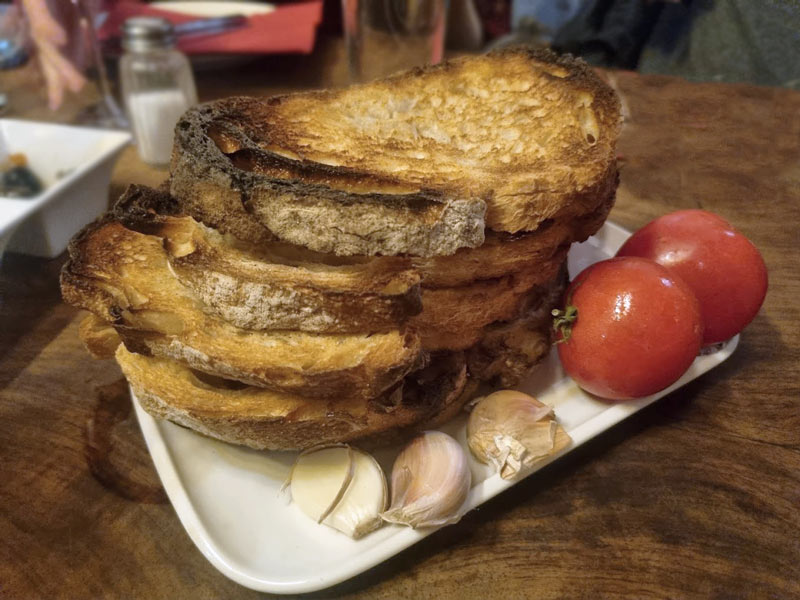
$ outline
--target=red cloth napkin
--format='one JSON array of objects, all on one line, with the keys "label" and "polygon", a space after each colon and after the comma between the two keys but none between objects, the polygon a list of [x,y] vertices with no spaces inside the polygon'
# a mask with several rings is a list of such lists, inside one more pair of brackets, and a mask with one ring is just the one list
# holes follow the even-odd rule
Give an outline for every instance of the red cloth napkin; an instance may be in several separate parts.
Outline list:
[{"label": "red cloth napkin", "polygon": [[[322,17],[323,0],[312,1],[293,4],[277,5],[273,12],[249,17],[247,25],[234,30],[214,35],[185,37],[179,40],[178,48],[188,54],[230,53],[249,54],[290,53],[310,53],[313,49],[317,27]],[[160,16],[175,24],[201,18],[154,8],[140,2],[129,0],[115,4],[98,33],[99,39],[104,40],[121,35],[121,26],[127,18],[134,16]]]}]

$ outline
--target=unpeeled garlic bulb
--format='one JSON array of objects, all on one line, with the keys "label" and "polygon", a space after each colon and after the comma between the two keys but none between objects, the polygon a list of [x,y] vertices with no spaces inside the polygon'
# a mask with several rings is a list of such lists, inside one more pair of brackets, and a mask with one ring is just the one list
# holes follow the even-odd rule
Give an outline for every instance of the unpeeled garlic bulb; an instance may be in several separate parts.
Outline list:
[{"label": "unpeeled garlic bulb", "polygon": [[371,455],[346,445],[336,445],[310,449],[300,454],[291,471],[288,482],[293,500],[304,513],[319,523],[323,523],[356,539],[380,527],[382,523],[380,513],[386,509],[388,498],[386,480],[381,468]]},{"label": "unpeeled garlic bulb", "polygon": [[426,431],[410,441],[394,461],[391,477],[391,507],[381,515],[385,521],[417,527],[440,526],[457,522],[463,514],[461,510],[471,487],[471,475],[466,454],[458,442],[447,434],[437,431]]},{"label": "unpeeled garlic bulb", "polygon": [[509,390],[502,390],[486,396],[475,404],[467,424],[467,442],[474,456],[482,462],[493,464],[503,479],[514,479],[523,468],[529,468],[539,460],[555,451],[557,435],[568,443],[569,439],[565,432],[558,426],[551,408],[525,393]]}]

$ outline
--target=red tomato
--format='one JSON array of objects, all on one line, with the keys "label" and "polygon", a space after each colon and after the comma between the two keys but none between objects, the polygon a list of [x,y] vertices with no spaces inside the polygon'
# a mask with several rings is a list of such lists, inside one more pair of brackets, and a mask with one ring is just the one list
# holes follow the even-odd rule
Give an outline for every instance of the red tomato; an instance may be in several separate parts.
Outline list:
[{"label": "red tomato", "polygon": [[617,256],[640,256],[660,263],[682,279],[692,288],[700,303],[704,326],[704,345],[725,341],[738,333],[755,317],[764,300],[768,284],[767,268],[759,252],[751,242],[721,217],[702,210],[682,210],[658,218],[633,234],[618,252]]},{"label": "red tomato", "polygon": [[568,334],[562,329],[558,352],[564,369],[584,390],[606,399],[623,400],[646,396],[666,388],[680,377],[692,363],[700,350],[703,332],[698,301],[689,287],[665,268],[650,260],[633,257],[609,259],[591,266],[578,275],[567,290],[567,314],[571,306],[578,311]]}]

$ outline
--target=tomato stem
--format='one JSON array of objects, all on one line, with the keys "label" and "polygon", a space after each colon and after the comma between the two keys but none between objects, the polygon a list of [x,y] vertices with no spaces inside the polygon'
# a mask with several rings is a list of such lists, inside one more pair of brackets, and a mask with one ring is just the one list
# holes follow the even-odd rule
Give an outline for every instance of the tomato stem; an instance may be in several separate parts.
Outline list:
[{"label": "tomato stem", "polygon": [[578,311],[576,306],[568,304],[564,310],[554,309],[550,312],[554,318],[553,323],[553,329],[561,334],[560,338],[556,340],[556,344],[568,341],[571,335],[573,326],[578,316]]}]

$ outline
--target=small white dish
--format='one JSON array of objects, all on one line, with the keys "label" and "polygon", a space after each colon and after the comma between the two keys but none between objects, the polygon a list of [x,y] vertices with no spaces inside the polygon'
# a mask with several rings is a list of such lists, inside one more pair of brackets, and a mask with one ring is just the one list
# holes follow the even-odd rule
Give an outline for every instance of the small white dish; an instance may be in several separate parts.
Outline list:
[{"label": "small white dish", "polygon": [[[281,491],[296,453],[260,452],[218,442],[166,421],[157,421],[143,411],[134,396],[134,405],[145,440],[165,489],[186,531],[204,556],[227,577],[253,590],[282,594],[309,592],[329,587],[361,573],[434,533],[436,529],[415,530],[390,524],[356,541],[323,525],[318,525],[299,511]],[[553,406],[558,419],[573,441],[561,452],[538,464],[526,477],[633,414],[723,362],[732,354],[738,343],[738,335],[716,352],[699,357],[677,383],[653,396],[620,404],[601,403],[584,393],[563,372],[555,352],[518,388]],[[466,415],[459,416],[442,428],[462,443],[469,457],[474,483],[465,505],[471,510],[519,482],[507,482],[471,456],[466,445]],[[630,233],[608,222],[597,235],[571,249],[569,265],[572,276],[590,264],[612,256]],[[400,447],[390,447],[374,453],[387,475]]]},{"label": "small white dish", "polygon": [[84,225],[107,209],[108,191],[113,166],[118,155],[131,138],[128,132],[61,125],[12,119],[0,119],[0,145],[6,154],[23,153],[27,157],[28,165],[44,184],[44,190],[36,196],[29,198],[9,198],[0,196],[0,256],[7,244],[9,250],[51,258],[63,252],[70,238]]}]

